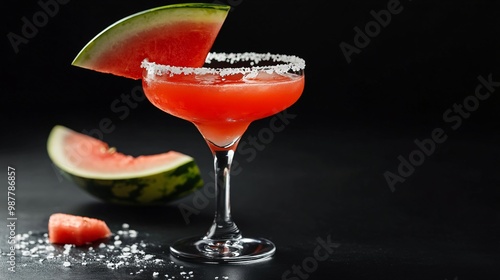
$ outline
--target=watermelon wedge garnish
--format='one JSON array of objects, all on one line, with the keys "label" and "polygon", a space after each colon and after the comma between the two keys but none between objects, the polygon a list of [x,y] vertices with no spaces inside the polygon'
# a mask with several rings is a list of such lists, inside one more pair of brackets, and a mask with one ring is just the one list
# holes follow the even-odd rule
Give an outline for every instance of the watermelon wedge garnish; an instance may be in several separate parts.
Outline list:
[{"label": "watermelon wedge garnish", "polygon": [[197,165],[192,157],[175,151],[169,151],[164,153],[134,157],[129,155],[118,152],[115,148],[110,148],[107,143],[87,135],[75,131],[61,125],[57,125],[51,130],[47,142],[48,155],[61,174],[92,195],[104,201],[114,203],[143,205],[164,204],[188,195],[203,186],[203,180]]},{"label": "watermelon wedge garnish", "polygon": [[77,246],[84,245],[99,240],[104,239],[111,236],[111,232],[106,223],[99,219],[62,213],[55,213],[50,216],[48,224],[48,228],[49,242],[55,244],[71,244]]},{"label": "watermelon wedge garnish", "polygon": [[131,15],[116,22],[105,29],[96,36],[81,50],[72,63],[72,65],[100,72],[107,73],[139,80],[142,76],[141,62],[146,58],[157,63],[170,65],[195,67],[202,66],[222,26],[231,6],[205,3],[187,3],[170,5],[154,8]]}]

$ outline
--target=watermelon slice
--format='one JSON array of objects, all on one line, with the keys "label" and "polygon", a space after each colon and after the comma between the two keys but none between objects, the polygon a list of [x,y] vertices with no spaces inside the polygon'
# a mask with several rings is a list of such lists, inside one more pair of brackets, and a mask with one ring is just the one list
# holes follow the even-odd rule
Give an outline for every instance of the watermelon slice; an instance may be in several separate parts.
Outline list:
[{"label": "watermelon slice", "polygon": [[112,233],[104,221],[98,219],[61,213],[55,213],[50,216],[48,224],[48,228],[49,242],[56,244],[72,244],[76,246],[79,246],[109,237]]},{"label": "watermelon slice", "polygon": [[141,62],[146,58],[157,63],[170,65],[195,67],[202,66],[222,26],[231,6],[203,3],[187,3],[162,6],[137,13],[122,19],[109,26],[91,40],[80,52],[73,61],[72,65],[134,79],[140,79],[142,75]]},{"label": "watermelon slice", "polygon": [[202,187],[203,183],[199,168],[192,157],[175,151],[171,151],[154,155],[144,155],[136,157],[117,152],[115,148],[110,148],[107,143],[87,135],[79,133],[61,125],[57,125],[51,130],[47,143],[48,155],[61,174],[92,195],[104,201],[123,204],[131,204],[142,205],[163,204],[183,197]]}]

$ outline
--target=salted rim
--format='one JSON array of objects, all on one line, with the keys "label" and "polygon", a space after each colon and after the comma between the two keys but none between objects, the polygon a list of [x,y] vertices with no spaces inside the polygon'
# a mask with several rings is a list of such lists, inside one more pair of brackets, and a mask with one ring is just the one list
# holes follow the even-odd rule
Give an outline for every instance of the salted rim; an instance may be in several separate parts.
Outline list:
[{"label": "salted rim", "polygon": [[197,75],[212,74],[217,74],[221,76],[225,76],[237,74],[242,74],[248,77],[255,77],[258,73],[263,71],[270,74],[275,73],[280,74],[284,74],[290,71],[298,72],[304,70],[305,66],[305,60],[299,57],[292,55],[264,53],[247,52],[241,53],[222,53],[210,52],[207,56],[205,62],[210,63],[214,60],[218,62],[227,62],[231,64],[243,61],[249,61],[251,65],[257,64],[263,61],[272,61],[278,63],[274,65],[242,67],[226,67],[222,68],[200,67],[183,67],[158,64],[154,62],[150,62],[147,58],[142,61],[141,68],[147,69],[147,76],[156,75],[160,76],[164,74],[169,74],[170,76],[182,74],[190,75],[191,74]]}]

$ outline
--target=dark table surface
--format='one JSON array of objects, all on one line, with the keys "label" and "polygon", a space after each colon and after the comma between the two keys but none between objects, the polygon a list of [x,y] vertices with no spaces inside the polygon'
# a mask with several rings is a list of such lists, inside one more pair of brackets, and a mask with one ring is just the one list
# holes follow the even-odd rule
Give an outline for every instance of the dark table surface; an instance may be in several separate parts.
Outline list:
[{"label": "dark table surface", "polygon": [[[25,131],[15,131],[10,134],[19,139],[30,134],[30,141],[13,143],[13,149],[2,148],[2,165],[15,167],[17,172],[16,207],[16,234],[32,233],[28,240],[38,241],[47,230],[47,222],[51,213],[60,212],[95,217],[105,220],[115,235],[125,222],[139,234],[133,242],[144,241],[145,253],[163,261],[138,267],[133,262],[111,270],[103,260],[82,265],[81,252],[74,248],[70,255],[52,259],[22,255],[22,250],[16,251],[16,273],[9,273],[7,261],[8,246],[4,238],[9,234],[6,226],[0,227],[2,256],[0,269],[1,279],[56,279],[105,279],[153,279],[153,272],[159,272],[159,279],[166,279],[165,274],[184,280],[182,273],[192,271],[193,279],[220,279],[224,276],[234,279],[494,279],[500,275],[498,235],[500,231],[498,197],[500,157],[499,136],[484,129],[464,125],[461,131],[447,132],[448,138],[403,182],[394,183],[392,190],[384,176],[386,170],[398,175],[399,154],[406,158],[415,148],[414,140],[429,138],[431,129],[395,131],[335,124],[311,126],[300,120],[301,115],[292,109],[288,112],[297,116],[252,158],[238,152],[235,158],[242,168],[231,180],[233,217],[245,236],[264,236],[276,243],[277,251],[273,258],[262,263],[239,265],[217,265],[186,263],[169,257],[168,245],[179,238],[206,233],[213,216],[213,200],[208,206],[195,199],[203,196],[203,191],[163,207],[129,207],[106,204],[92,197],[61,177],[54,169],[46,152],[46,139],[53,122]],[[133,155],[157,153],[172,149],[195,156],[204,177],[208,181],[212,165],[210,152],[193,125],[162,114],[157,116],[156,121],[142,122],[139,113],[138,122],[131,121],[106,136],[106,140],[120,151]],[[269,118],[253,123],[243,139],[257,135],[269,125]],[[60,124],[81,130],[87,122],[59,116]],[[189,206],[200,211],[186,218],[179,209],[180,205]],[[0,211],[3,224],[7,224],[7,209]],[[65,268],[63,262],[69,258],[73,264]],[[6,182],[6,172],[2,172],[1,181]],[[6,188],[0,195],[6,200]],[[113,238],[105,244],[113,245]]]}]

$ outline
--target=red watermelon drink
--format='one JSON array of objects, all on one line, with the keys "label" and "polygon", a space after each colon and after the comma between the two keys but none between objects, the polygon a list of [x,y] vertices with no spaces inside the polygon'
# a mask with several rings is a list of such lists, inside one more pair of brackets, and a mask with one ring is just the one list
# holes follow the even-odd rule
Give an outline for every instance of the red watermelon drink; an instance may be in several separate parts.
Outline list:
[{"label": "red watermelon drink", "polygon": [[[228,148],[239,139],[252,121],[272,115],[287,108],[298,100],[304,88],[304,76],[291,73],[282,74],[262,72],[254,77],[244,77],[243,70],[233,70],[232,74],[222,76],[211,73],[202,73],[202,68],[199,74],[185,74],[170,76],[170,74],[160,75],[147,75],[143,80],[143,86],[147,97],[155,106],[172,115],[193,122],[207,140],[219,148]],[[145,62],[144,66],[149,68],[152,72],[168,68]],[[258,56],[258,54],[244,54],[248,56]]]},{"label": "red watermelon drink", "polygon": [[[104,73],[108,73],[132,79],[141,79],[147,96],[154,105],[166,112],[195,124],[209,145],[214,157],[216,193],[216,210],[214,222],[205,236],[181,239],[169,248],[175,257],[210,263],[230,263],[258,261],[272,256],[277,248],[268,239],[243,237],[230,214],[229,176],[232,160],[239,140],[252,121],[270,116],[291,106],[299,99],[304,87],[304,60],[295,56],[249,53],[209,53],[231,7],[225,5],[202,3],[186,3],[163,6],[143,11],[122,19],[109,26],[87,43],[74,60],[73,65]],[[209,67],[201,67],[205,61]]]},{"label": "red watermelon drink", "polygon": [[230,212],[229,184],[231,164],[238,142],[252,121],[270,116],[289,107],[297,101],[303,92],[305,80],[303,71],[305,66],[304,60],[295,56],[251,53],[209,53],[206,60],[208,67],[193,68],[162,65],[145,60],[141,65],[145,69],[143,73],[143,88],[148,99],[158,108],[170,114],[191,122],[197,127],[207,142],[213,154],[216,178],[216,212],[214,222],[205,236],[188,238],[180,240],[171,246],[171,253],[177,257],[206,262],[246,262],[258,260],[272,256],[276,249],[271,241],[261,238],[244,238],[232,218]]}]

